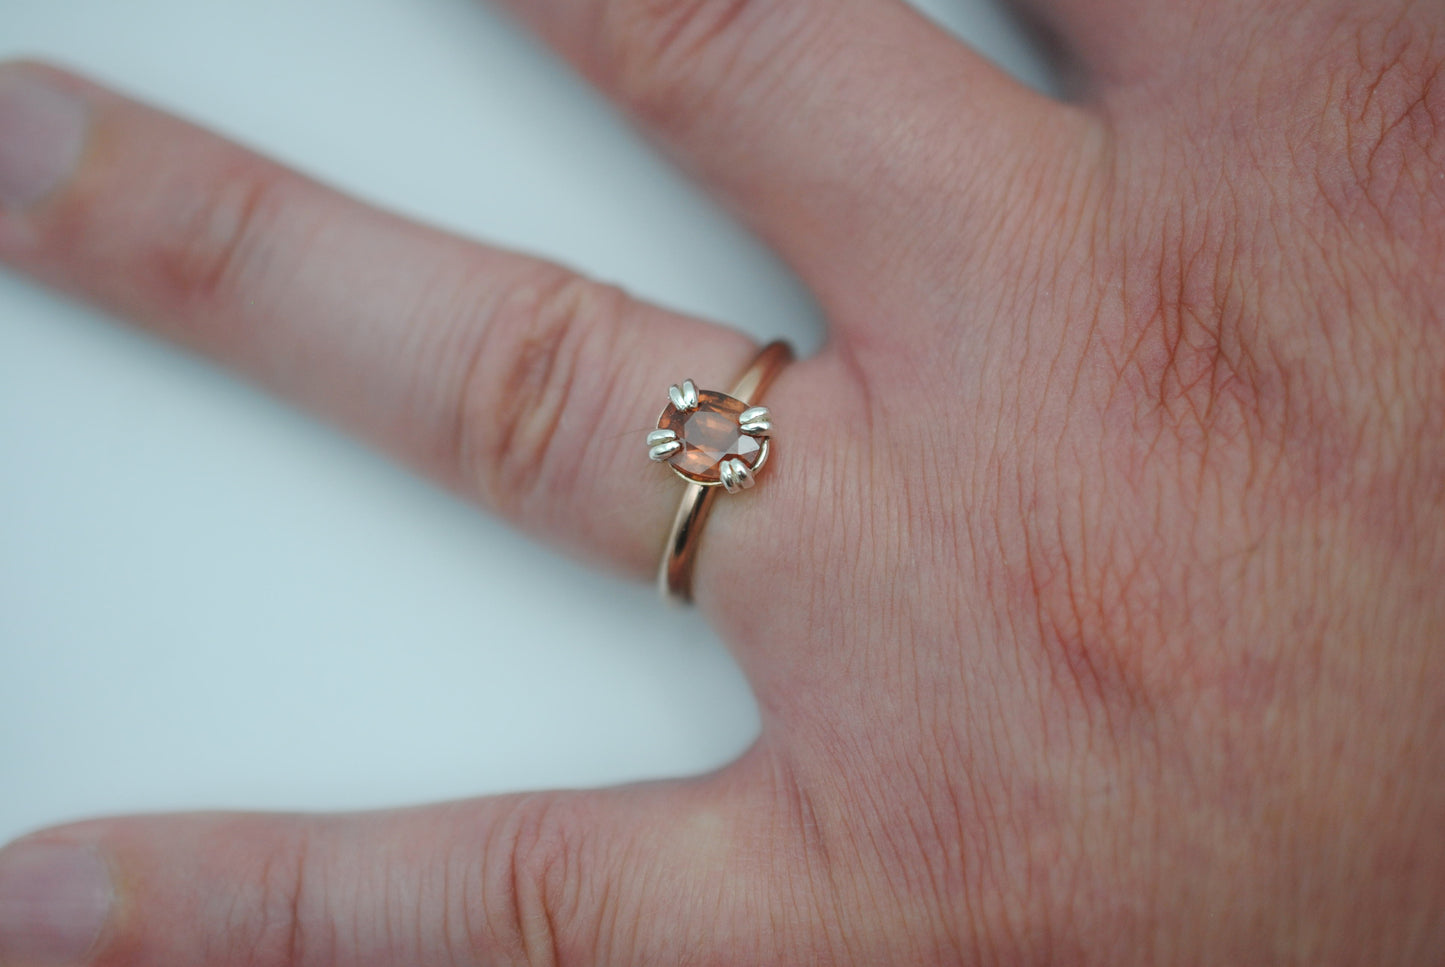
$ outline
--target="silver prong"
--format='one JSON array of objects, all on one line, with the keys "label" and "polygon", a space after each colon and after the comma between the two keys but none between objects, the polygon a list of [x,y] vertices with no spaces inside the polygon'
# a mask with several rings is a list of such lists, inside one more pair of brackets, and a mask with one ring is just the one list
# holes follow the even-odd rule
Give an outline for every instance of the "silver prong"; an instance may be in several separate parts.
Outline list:
[{"label": "silver prong", "polygon": [[699,401],[698,393],[694,384],[689,378],[679,385],[675,385],[669,388],[669,397],[674,407],[679,411],[687,412],[697,408]]},{"label": "silver prong", "polygon": [[751,469],[740,458],[733,458],[723,462],[719,469],[721,481],[729,495],[752,487],[756,482]]},{"label": "silver prong", "polygon": [[771,413],[766,407],[758,406],[744,411],[739,418],[739,424],[742,432],[751,436],[764,437],[771,435],[772,429]]},{"label": "silver prong", "polygon": [[754,486],[756,482],[755,476],[753,470],[745,463],[739,459],[734,459],[735,478],[741,489],[748,489]]},{"label": "silver prong", "polygon": [[683,443],[679,440],[674,439],[652,446],[649,450],[649,458],[655,462],[663,462],[682,449]]},{"label": "silver prong", "polygon": [[678,439],[676,431],[669,429],[660,428],[649,433],[647,439],[647,445],[651,447]]}]

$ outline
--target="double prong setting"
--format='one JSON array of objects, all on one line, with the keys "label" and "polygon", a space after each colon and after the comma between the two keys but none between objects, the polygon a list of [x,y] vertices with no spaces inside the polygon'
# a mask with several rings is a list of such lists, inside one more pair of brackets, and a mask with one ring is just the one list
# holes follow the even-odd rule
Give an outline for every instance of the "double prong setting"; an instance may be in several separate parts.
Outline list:
[{"label": "double prong setting", "polygon": [[765,406],[750,406],[743,400],[717,391],[699,391],[690,378],[669,388],[669,404],[659,417],[657,427],[647,434],[649,460],[665,463],[682,479],[704,487],[722,487],[730,495],[754,487],[757,475],[768,459],[773,429],[771,413]]},{"label": "double prong setting", "polygon": [[663,462],[681,450],[683,445],[676,432],[670,429],[659,429],[648,433],[647,444],[649,448],[649,458],[655,462]]},{"label": "double prong setting", "polygon": [[723,462],[720,466],[720,481],[727,493],[734,494],[754,486],[756,481],[753,470],[739,458],[731,458]]},{"label": "double prong setting", "polygon": [[744,411],[739,418],[739,424],[742,432],[751,436],[761,438],[771,437],[773,427],[770,412],[767,407],[755,406]]},{"label": "double prong setting", "polygon": [[669,396],[674,407],[681,412],[689,412],[696,409],[699,404],[699,395],[696,387],[692,380],[686,379],[679,385],[675,385],[669,388]]}]

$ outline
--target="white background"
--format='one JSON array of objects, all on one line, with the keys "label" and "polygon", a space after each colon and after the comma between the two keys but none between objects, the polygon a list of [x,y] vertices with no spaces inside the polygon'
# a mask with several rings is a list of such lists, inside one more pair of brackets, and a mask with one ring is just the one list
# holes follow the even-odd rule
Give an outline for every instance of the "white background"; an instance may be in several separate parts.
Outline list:
[{"label": "white background", "polygon": [[[586,571],[214,368],[0,270],[0,841],[37,826],[104,812],[215,807],[317,809],[393,805],[539,786],[597,784],[714,769],[755,738],[757,714],[745,682],[718,641],[673,633],[680,616],[655,602],[651,589]],[[601,99],[502,14],[469,0],[0,0],[0,56],[55,59],[225,132],[370,200],[466,234],[548,255],[669,305],[736,325],[760,339],[780,335],[814,348],[823,334],[808,298],[775,260],[642,144]],[[988,0],[930,0],[920,6],[1032,83],[1045,83],[1040,61]]]}]

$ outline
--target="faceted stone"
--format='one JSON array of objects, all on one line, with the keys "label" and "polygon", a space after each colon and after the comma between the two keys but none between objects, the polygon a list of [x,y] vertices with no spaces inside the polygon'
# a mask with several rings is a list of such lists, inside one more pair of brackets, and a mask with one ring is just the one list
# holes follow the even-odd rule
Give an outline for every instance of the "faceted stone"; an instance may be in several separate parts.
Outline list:
[{"label": "faceted stone", "polygon": [[713,391],[699,391],[699,406],[692,411],[680,412],[670,403],[662,414],[658,428],[673,430],[683,444],[683,448],[666,461],[688,477],[699,482],[712,483],[720,480],[720,466],[725,460],[736,457],[750,467],[755,465],[761,452],[762,441],[743,433],[739,427],[739,418],[749,405],[722,393]]}]

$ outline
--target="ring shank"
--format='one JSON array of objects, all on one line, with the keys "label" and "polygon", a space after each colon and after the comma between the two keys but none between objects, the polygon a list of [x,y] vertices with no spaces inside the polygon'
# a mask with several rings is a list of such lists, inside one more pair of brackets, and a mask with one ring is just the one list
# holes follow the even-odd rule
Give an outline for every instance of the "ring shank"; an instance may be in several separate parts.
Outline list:
[{"label": "ring shank", "polygon": [[[702,529],[718,488],[690,482],[686,488],[663,551],[658,577],[659,589],[665,599],[681,604],[691,603],[692,597],[692,577]],[[736,381],[729,395],[749,406],[757,405],[783,367],[793,360],[793,353],[787,342],[775,341],[762,348]]]}]

